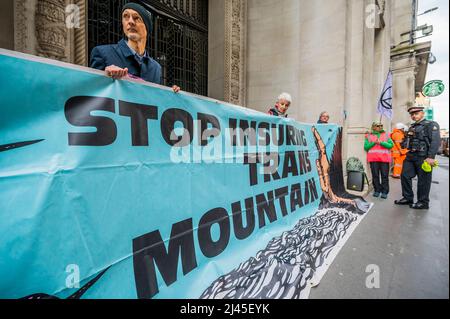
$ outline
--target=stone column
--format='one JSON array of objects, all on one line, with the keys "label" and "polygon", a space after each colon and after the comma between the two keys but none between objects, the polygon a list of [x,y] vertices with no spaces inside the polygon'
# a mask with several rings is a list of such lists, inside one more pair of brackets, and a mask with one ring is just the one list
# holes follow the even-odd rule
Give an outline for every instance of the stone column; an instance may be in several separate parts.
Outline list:
[{"label": "stone column", "polygon": [[209,10],[208,37],[208,96],[220,100],[224,100],[224,73],[225,57],[224,53],[225,49],[225,18],[224,14],[225,8],[225,0],[209,0],[208,6]]},{"label": "stone column", "polygon": [[87,43],[87,0],[74,0],[74,4],[78,7],[79,17],[79,24],[74,28],[73,59],[73,63],[84,66],[88,66],[89,62],[89,55]]},{"label": "stone column", "polygon": [[208,73],[208,96],[235,104],[245,106],[246,100],[246,75],[247,19],[247,4],[246,0],[209,0],[209,41],[208,56],[209,62]]},{"label": "stone column", "polygon": [[235,104],[244,106],[246,99],[246,36],[247,2],[244,0],[225,0],[225,54],[224,77],[224,97],[225,101]]},{"label": "stone column", "polygon": [[14,50],[14,15],[12,14],[14,11],[14,0],[2,0],[0,3],[0,48],[2,48],[10,50]]},{"label": "stone column", "polygon": [[30,54],[36,54],[35,43],[36,43],[35,30],[35,16],[36,6],[37,0],[14,0],[14,50],[17,51]]},{"label": "stone column", "polygon": [[36,4],[35,19],[35,33],[36,41],[35,46],[36,54],[40,56],[57,60],[68,62],[70,58],[69,35],[69,31],[65,23],[65,16],[66,0],[37,0]]},{"label": "stone column", "polygon": [[372,84],[373,43],[374,33],[373,26],[366,25],[366,9],[369,5],[373,5],[374,1],[355,1],[346,3],[345,10],[345,77],[344,98],[342,114],[343,121],[334,121],[343,126],[343,139],[342,162],[344,170],[344,176],[347,176],[346,167],[346,161],[351,157],[358,157],[364,165],[367,173],[365,154],[363,149],[364,137],[367,127],[367,122],[371,117],[371,108],[375,108],[374,101],[370,101],[370,97],[369,92]]},{"label": "stone column", "polygon": [[[390,62],[390,36],[391,20],[389,3],[379,0],[364,0],[347,2],[346,33],[346,50],[345,57],[346,61],[344,110],[347,115],[346,119],[343,123],[344,130],[343,155],[344,172],[347,159],[354,156],[359,158],[363,163],[370,179],[370,170],[366,163],[366,153],[363,148],[366,133],[369,129],[372,121],[381,117],[377,112],[377,104],[389,70]],[[385,128],[389,130],[389,121],[385,119]]]},{"label": "stone column", "polygon": [[87,0],[14,0],[14,50],[35,55],[66,62],[75,63],[82,65],[87,65],[86,39],[86,14]]},{"label": "stone column", "polygon": [[415,104],[415,83],[416,61],[415,57],[413,56],[407,56],[397,59],[393,58],[392,64],[393,82],[393,106],[394,114],[393,123],[401,122],[407,124],[411,122],[407,109]]}]

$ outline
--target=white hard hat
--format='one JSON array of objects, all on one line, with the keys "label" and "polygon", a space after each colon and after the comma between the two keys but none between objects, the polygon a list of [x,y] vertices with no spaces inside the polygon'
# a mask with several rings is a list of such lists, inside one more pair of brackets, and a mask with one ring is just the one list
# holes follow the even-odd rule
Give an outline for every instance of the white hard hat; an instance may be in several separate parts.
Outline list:
[{"label": "white hard hat", "polygon": [[407,128],[406,125],[405,125],[402,123],[397,123],[395,126],[395,128],[401,130],[405,130]]}]

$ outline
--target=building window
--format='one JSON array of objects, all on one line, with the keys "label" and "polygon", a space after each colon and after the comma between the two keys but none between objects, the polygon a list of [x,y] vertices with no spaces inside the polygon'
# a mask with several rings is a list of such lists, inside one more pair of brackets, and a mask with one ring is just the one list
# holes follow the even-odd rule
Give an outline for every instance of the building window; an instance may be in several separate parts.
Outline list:
[{"label": "building window", "polygon": [[[202,95],[207,95],[208,40],[208,0],[144,0],[136,1],[148,9],[153,14],[153,29],[150,41],[147,45],[147,49],[151,56],[162,65],[163,84],[169,86],[176,84],[186,91]],[[88,47],[89,53],[97,45],[117,43],[123,36],[121,21],[121,9],[128,0],[88,0]]]}]

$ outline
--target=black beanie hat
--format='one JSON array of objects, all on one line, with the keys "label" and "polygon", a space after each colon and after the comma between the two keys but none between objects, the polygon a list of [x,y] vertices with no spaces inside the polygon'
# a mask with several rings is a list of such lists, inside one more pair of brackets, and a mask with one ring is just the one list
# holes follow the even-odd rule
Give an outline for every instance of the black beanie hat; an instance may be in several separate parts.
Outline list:
[{"label": "black beanie hat", "polygon": [[147,37],[151,37],[150,36],[152,32],[152,16],[150,12],[140,5],[136,3],[128,3],[124,5],[122,9],[122,13],[127,9],[131,9],[137,12],[141,17],[146,27],[147,33]]}]

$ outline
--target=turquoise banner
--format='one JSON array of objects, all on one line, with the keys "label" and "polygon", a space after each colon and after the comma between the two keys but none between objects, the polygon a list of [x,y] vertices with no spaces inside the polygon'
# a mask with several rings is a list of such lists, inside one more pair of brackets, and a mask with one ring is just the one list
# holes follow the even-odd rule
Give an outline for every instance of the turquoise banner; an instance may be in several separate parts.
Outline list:
[{"label": "turquoise banner", "polygon": [[[113,80],[97,71],[2,50],[0,58],[0,298],[298,298],[307,294],[307,283],[317,277],[338,242],[346,237],[368,209],[368,204],[345,193],[343,186],[340,147],[340,128],[336,125],[309,125],[182,92],[177,94],[164,87],[133,80]],[[308,246],[318,253],[311,255]]]}]

